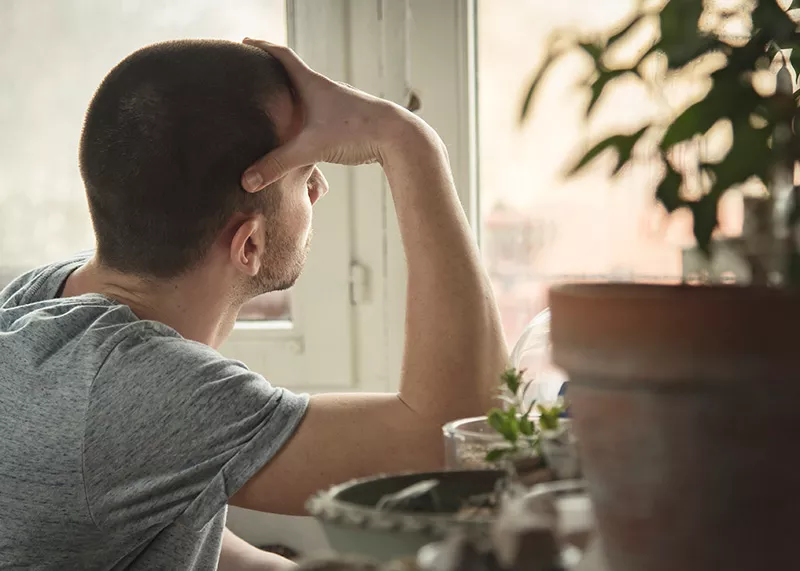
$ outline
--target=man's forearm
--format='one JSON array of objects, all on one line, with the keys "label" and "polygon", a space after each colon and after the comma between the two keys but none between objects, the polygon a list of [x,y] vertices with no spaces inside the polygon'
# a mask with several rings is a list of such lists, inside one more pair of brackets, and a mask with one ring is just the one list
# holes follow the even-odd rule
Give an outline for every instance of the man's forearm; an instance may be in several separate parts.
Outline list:
[{"label": "man's forearm", "polygon": [[397,213],[408,266],[408,287],[406,317],[406,339],[400,397],[414,410],[441,422],[457,417],[483,414],[493,403],[493,393],[499,382],[499,375],[508,360],[495,299],[454,185],[445,147],[433,130],[418,119],[406,117],[395,129],[396,135],[384,149],[382,162],[392,193]]},{"label": "man's forearm", "polygon": [[292,562],[276,554],[270,553],[257,549],[234,534],[227,527],[224,532],[220,557],[217,571],[288,571],[295,567]]}]

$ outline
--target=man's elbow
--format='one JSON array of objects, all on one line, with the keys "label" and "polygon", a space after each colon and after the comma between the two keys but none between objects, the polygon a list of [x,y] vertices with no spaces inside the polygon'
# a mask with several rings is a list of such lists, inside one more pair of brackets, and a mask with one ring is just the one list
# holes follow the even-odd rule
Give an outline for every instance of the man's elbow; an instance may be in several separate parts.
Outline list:
[{"label": "man's elbow", "polygon": [[406,417],[403,422],[405,438],[403,444],[404,449],[412,452],[413,458],[407,458],[408,467],[404,468],[404,471],[414,470],[419,471],[437,471],[446,469],[443,426],[454,419],[452,415],[445,412],[419,410],[406,401],[402,394],[398,392],[397,397],[398,406],[402,407],[402,414]]}]

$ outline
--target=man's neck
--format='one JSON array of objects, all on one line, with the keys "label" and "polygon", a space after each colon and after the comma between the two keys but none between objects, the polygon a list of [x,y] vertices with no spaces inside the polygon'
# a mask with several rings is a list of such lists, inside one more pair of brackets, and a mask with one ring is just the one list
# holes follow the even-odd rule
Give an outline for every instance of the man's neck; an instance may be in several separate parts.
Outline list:
[{"label": "man's neck", "polygon": [[101,265],[95,257],[77,270],[67,279],[62,296],[70,297],[88,293],[99,293],[128,306],[138,318],[160,322],[171,327],[184,337],[216,348],[223,342],[233,328],[241,304],[232,293],[232,288],[225,286],[211,267],[202,267],[178,278],[167,280],[148,280],[115,271]]}]

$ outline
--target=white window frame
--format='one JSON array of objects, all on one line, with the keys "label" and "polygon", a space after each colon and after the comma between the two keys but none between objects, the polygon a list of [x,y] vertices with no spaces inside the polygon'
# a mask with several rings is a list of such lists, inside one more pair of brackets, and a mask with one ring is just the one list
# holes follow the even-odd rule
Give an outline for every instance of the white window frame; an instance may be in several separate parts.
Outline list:
[{"label": "white window frame", "polygon": [[[327,165],[323,168],[332,190],[315,209],[315,239],[306,269],[291,293],[293,326],[239,323],[221,352],[242,361],[278,385],[310,392],[338,390],[393,391],[399,382],[404,337],[407,270],[394,208],[386,181],[378,165],[347,168]],[[419,115],[435,128],[447,146],[459,196],[477,239],[479,228],[478,219],[475,63],[475,1],[467,0],[327,0],[323,2],[287,0],[290,45],[317,71],[400,104],[406,104],[412,91],[422,99]]]},{"label": "white window frame", "polygon": [[[454,178],[464,210],[477,238],[479,229],[478,218],[475,49],[475,0],[353,0],[350,5],[353,85],[401,104],[406,104],[412,91],[422,100],[419,115],[435,128],[447,147]],[[364,230],[362,235],[371,238],[372,246],[356,239],[356,248],[369,252],[368,256],[375,260],[375,220],[382,220],[382,259],[375,285],[382,298],[381,316],[361,314],[360,330],[356,337],[358,367],[371,386],[391,390],[398,386],[401,371],[404,338],[407,270],[397,218],[387,184],[378,169],[371,173],[360,171],[355,182],[354,219]]]},{"label": "white window frame", "polygon": [[[291,320],[280,322],[238,322],[229,338],[220,349],[224,355],[241,360],[276,384],[299,390],[310,391],[350,389],[355,386],[354,322],[351,301],[351,276],[353,249],[351,169],[327,165],[323,169],[333,191],[315,207],[316,239],[305,270],[295,286],[290,290]],[[346,81],[349,75],[348,0],[328,0],[317,2],[302,0],[284,0],[286,4],[286,20],[289,43],[315,68],[332,77]],[[274,29],[268,22],[246,21],[250,35],[258,37],[259,30]],[[237,6],[233,2],[229,9],[235,11]],[[362,288],[355,288],[354,293],[361,292]]]},{"label": "white window frame", "polygon": [[[262,374],[275,384],[308,392],[348,389],[354,387],[353,356],[353,328],[350,293],[351,243],[349,169],[325,164],[323,170],[332,190],[315,208],[314,220],[315,238],[304,272],[290,292],[291,322],[238,322],[229,338],[220,349],[225,356],[243,361],[251,369]],[[290,0],[286,2],[289,44],[314,68],[332,77],[347,78],[346,26],[344,20],[347,13],[345,0],[337,0],[315,3]]]}]

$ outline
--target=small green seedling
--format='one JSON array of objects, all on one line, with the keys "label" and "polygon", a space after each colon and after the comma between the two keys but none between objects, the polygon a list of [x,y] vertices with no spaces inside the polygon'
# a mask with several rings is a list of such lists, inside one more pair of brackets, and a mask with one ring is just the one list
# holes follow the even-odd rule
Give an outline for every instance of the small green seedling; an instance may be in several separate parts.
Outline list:
[{"label": "small green seedling", "polygon": [[[559,426],[559,419],[564,410],[561,405],[549,407],[532,402],[526,406],[524,401],[526,394],[532,383],[524,380],[525,370],[510,368],[502,372],[499,398],[508,405],[505,409],[493,408],[487,414],[487,423],[504,438],[505,443],[501,446],[490,449],[486,454],[485,461],[493,463],[506,458],[539,453],[540,430],[556,430]],[[535,407],[539,412],[539,427],[530,416]]]}]

